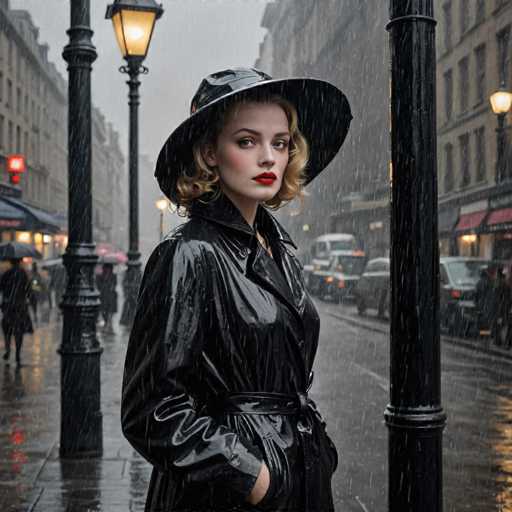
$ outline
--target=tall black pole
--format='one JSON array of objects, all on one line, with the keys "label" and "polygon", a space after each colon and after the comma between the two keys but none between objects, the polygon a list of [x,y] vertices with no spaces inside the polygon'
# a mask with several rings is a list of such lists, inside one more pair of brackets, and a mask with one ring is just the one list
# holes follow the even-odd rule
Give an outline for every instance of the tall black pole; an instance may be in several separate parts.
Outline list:
[{"label": "tall black pole", "polygon": [[505,174],[505,139],[506,135],[505,130],[505,120],[506,114],[502,113],[497,115],[498,121],[498,126],[496,130],[497,134],[497,151],[496,174],[496,185],[502,182],[504,178]]},{"label": "tall black pole", "polygon": [[96,322],[99,306],[99,295],[95,287],[94,270],[97,260],[92,234],[91,123],[91,75],[92,63],[97,57],[91,38],[93,33],[90,27],[90,0],[71,0],[71,23],[68,32],[70,41],[63,51],[63,58],[67,61],[69,74],[68,100],[68,220],[69,242],[63,259],[67,272],[67,285],[61,305],[63,316],[62,342],[59,351],[61,358],[61,420],[60,457],[79,457],[98,456],[102,454],[102,418],[100,398],[100,357],[102,351],[96,333]]},{"label": "tall black pole", "polygon": [[433,0],[391,0],[389,25],[391,54],[391,132],[392,154],[391,265],[392,308],[391,313],[391,337],[390,402],[384,415],[389,431],[389,483],[388,510],[394,512],[442,512],[442,432],[446,419],[441,403],[439,315],[439,256],[437,222],[436,119],[436,94],[435,21],[433,17]]},{"label": "tall black pole", "polygon": [[127,268],[123,284],[125,298],[120,323],[127,326],[131,326],[135,313],[138,291],[141,279],[141,266],[139,248],[138,209],[138,121],[139,91],[140,82],[138,78],[139,73],[147,74],[147,68],[141,65],[142,59],[135,59],[131,58],[126,66],[120,67],[121,71],[130,75],[127,83],[129,87],[129,184],[129,247]]}]

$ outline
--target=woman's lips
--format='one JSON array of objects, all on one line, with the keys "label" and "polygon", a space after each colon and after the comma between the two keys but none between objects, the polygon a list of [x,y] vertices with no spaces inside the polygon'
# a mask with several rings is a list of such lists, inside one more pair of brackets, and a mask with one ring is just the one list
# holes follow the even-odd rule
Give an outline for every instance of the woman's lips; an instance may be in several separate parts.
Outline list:
[{"label": "woman's lips", "polygon": [[263,185],[272,185],[274,182],[276,178],[262,177],[258,178],[254,178],[254,180]]}]

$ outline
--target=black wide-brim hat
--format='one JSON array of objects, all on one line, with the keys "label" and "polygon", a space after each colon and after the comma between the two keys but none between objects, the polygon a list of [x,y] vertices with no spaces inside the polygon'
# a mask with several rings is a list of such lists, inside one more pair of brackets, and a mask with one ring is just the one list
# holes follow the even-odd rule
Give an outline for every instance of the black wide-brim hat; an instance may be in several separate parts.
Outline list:
[{"label": "black wide-brim hat", "polygon": [[253,95],[279,95],[294,105],[297,111],[299,128],[309,144],[309,159],[305,172],[305,184],[309,183],[330,163],[341,147],[346,137],[352,117],[348,101],[344,94],[335,86],[328,82],[312,78],[297,78],[275,79],[264,73],[253,68],[236,68],[218,72],[207,76],[201,83],[191,103],[191,115],[172,132],[160,151],[155,172],[160,188],[172,202],[179,203],[177,195],[176,185],[178,177],[187,173],[191,175],[194,171],[193,146],[205,132],[210,123],[214,121],[217,109],[237,98],[249,98]]}]

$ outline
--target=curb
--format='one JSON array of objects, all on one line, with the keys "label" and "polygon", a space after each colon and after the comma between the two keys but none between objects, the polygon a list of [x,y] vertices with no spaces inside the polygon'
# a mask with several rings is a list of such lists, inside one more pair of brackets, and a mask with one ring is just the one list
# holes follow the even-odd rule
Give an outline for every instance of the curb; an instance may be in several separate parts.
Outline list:
[{"label": "curb", "polygon": [[[448,343],[464,347],[472,350],[490,355],[497,356],[512,361],[512,350],[505,350],[497,348],[491,345],[489,340],[480,344],[476,339],[466,339],[442,335],[441,338],[442,342]],[[389,333],[389,329],[380,327],[376,325],[371,325],[355,318],[337,313],[329,312],[327,314],[354,326],[363,328],[370,331],[388,335]]]}]

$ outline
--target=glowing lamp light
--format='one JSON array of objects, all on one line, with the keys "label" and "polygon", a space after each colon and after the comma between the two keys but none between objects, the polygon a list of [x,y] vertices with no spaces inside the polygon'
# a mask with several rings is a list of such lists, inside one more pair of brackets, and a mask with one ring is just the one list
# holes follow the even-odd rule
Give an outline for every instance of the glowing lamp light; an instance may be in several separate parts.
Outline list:
[{"label": "glowing lamp light", "polygon": [[158,209],[163,212],[165,210],[168,208],[168,203],[167,199],[163,198],[156,200],[155,204],[157,208]]},{"label": "glowing lamp light", "polygon": [[23,173],[26,169],[24,156],[20,155],[10,155],[7,159],[7,168],[8,172],[13,173]]},{"label": "glowing lamp light", "polygon": [[146,57],[154,28],[155,22],[163,13],[163,9],[161,4],[157,4],[155,0],[115,0],[114,3],[108,6],[105,17],[112,20],[117,41],[123,57],[127,59],[132,58],[137,58],[142,60]]},{"label": "glowing lamp light", "polygon": [[502,115],[507,113],[510,109],[512,105],[512,94],[506,90],[502,87],[490,96],[490,101],[493,112],[498,115]]},{"label": "glowing lamp light", "polygon": [[475,234],[468,234],[462,236],[461,239],[464,243],[475,243],[477,240],[477,235]]}]

